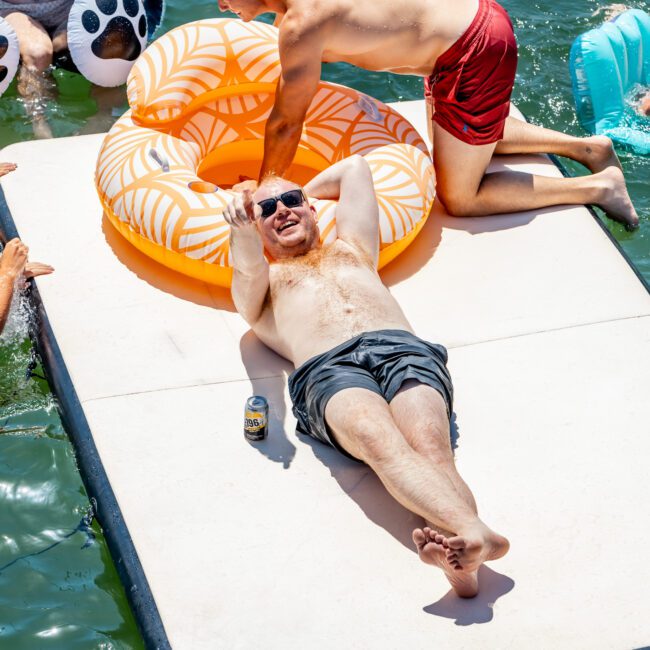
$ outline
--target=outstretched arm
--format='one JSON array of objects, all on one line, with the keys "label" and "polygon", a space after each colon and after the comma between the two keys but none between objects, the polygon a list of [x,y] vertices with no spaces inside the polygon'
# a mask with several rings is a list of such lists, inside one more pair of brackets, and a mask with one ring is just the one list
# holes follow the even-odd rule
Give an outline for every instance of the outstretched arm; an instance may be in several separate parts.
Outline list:
[{"label": "outstretched arm", "polygon": [[51,273],[55,270],[49,265],[37,262],[28,262],[28,248],[19,238],[14,238],[7,243],[0,257],[0,331],[1,333],[8,317],[15,285],[27,279]]},{"label": "outstretched arm", "polygon": [[0,177],[4,176],[17,168],[17,164],[13,163],[0,162]]},{"label": "outstretched arm", "polygon": [[366,253],[376,266],[379,254],[379,237],[378,206],[369,165],[361,156],[353,155],[336,163],[319,174],[305,186],[306,193],[313,198],[328,199],[339,199],[335,210],[337,237]]},{"label": "outstretched arm", "polygon": [[231,228],[230,237],[230,247],[233,263],[233,277],[231,290],[234,302],[238,311],[249,324],[253,325],[261,315],[269,285],[269,264],[264,254],[262,240],[256,225],[262,210],[253,201],[251,190],[244,190],[243,194],[238,194],[227,207],[224,216]]},{"label": "outstretched arm", "polygon": [[318,26],[306,27],[302,18],[294,18],[288,13],[284,18],[280,27],[279,46],[281,69],[281,75],[277,86],[274,106],[267,121],[265,132],[264,157],[260,174],[260,180],[270,172],[281,176],[291,164],[299,143],[306,114],[317,89],[320,78],[322,47],[321,31]]}]

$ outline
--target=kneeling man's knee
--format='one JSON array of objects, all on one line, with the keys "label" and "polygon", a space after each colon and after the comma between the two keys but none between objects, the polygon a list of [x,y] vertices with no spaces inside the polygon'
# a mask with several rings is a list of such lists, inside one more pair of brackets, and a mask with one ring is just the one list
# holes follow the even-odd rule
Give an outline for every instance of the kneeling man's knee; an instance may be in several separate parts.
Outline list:
[{"label": "kneeling man's knee", "polygon": [[455,190],[446,190],[440,187],[438,190],[438,196],[443,203],[449,215],[457,217],[466,217],[475,216],[474,203],[473,198],[466,193],[462,193]]}]

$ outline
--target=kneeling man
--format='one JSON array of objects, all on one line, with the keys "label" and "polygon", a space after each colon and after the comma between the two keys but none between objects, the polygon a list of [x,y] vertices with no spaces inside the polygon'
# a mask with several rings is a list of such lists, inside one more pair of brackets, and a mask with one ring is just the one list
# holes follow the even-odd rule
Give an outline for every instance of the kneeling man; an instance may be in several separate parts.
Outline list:
[{"label": "kneeling man", "polygon": [[[378,207],[370,171],[364,159],[354,156],[332,166],[302,187],[278,177],[267,177],[253,194],[248,190],[234,199],[225,213],[231,228],[231,250],[234,270],[232,288],[234,304],[256,334],[267,346],[293,362],[296,367],[288,382],[298,429],[369,465],[397,501],[426,520],[428,527],[413,530],[413,539],[422,561],[442,568],[458,596],[473,597],[478,592],[477,571],[483,562],[500,558],[507,552],[510,543],[479,519],[473,495],[455,468],[449,433],[453,390],[444,347],[417,338],[404,314],[376,272],[379,249]],[[321,247],[314,210],[305,196],[338,200],[336,211],[337,240]]]}]

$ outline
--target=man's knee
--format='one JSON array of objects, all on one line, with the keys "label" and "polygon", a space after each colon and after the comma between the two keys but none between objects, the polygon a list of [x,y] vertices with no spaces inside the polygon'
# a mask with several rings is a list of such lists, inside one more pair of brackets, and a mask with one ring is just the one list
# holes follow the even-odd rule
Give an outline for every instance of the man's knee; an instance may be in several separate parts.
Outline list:
[{"label": "man's knee", "polygon": [[449,189],[441,187],[437,189],[437,195],[444,205],[448,214],[455,217],[469,217],[477,215],[476,206],[476,195],[469,192],[460,192],[456,189]]},{"label": "man's knee", "polygon": [[371,466],[384,464],[396,454],[396,444],[399,431],[394,423],[384,419],[362,418],[356,421],[353,428],[349,433],[349,440],[354,449],[356,456]]},{"label": "man's knee", "polygon": [[24,65],[31,70],[41,73],[45,71],[52,63],[53,51],[53,47],[51,41],[47,40],[38,40],[40,41],[31,43],[28,49],[21,53]]},{"label": "man's knee", "polygon": [[411,442],[411,445],[418,454],[424,456],[437,465],[446,465],[454,462],[453,454],[448,431],[439,430],[425,424],[421,435]]},{"label": "man's knee", "polygon": [[52,38],[52,44],[53,52],[58,53],[68,48],[67,30],[62,30],[55,33]]}]

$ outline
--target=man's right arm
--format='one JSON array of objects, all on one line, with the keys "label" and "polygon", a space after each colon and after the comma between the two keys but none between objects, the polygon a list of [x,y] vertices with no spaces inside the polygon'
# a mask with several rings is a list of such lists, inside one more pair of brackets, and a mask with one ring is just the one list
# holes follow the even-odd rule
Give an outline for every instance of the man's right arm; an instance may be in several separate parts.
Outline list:
[{"label": "man's right arm", "polygon": [[223,216],[230,226],[230,247],[233,264],[233,276],[231,290],[235,306],[240,314],[251,326],[255,324],[261,315],[269,286],[269,265],[264,253],[262,240],[256,225],[260,211],[259,207],[253,203],[251,190],[245,190],[242,194],[238,194],[227,207]]},{"label": "man's right arm", "polygon": [[265,132],[264,156],[260,173],[260,180],[270,173],[282,175],[291,164],[299,143],[306,114],[317,90],[320,79],[322,51],[323,52],[321,25],[307,25],[305,18],[295,18],[288,12],[283,19],[280,27],[279,46],[281,69],[281,74],[277,85],[274,106],[267,121]]}]

